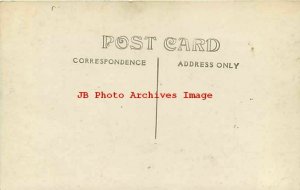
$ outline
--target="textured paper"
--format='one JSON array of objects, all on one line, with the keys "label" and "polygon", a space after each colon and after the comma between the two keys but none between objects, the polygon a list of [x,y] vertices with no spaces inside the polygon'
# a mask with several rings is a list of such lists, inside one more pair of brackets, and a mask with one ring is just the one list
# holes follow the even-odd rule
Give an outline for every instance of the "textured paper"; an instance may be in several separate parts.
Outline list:
[{"label": "textured paper", "polygon": [[[1,164],[0,190],[209,190],[300,190],[300,4],[296,2],[197,2],[123,2],[0,2],[1,126],[0,160]],[[220,49],[216,52],[182,51],[167,51],[163,45],[166,37],[219,39]],[[102,46],[102,35],[119,36],[157,36],[152,50],[117,49],[114,44],[105,50]],[[146,59],[146,66],[120,66],[105,64],[78,64],[73,62],[73,58]],[[179,61],[202,61],[228,63],[239,63],[238,68],[212,68],[178,67]],[[177,99],[133,99],[127,98],[131,91],[142,92],[177,92]],[[122,92],[127,96],[122,99],[96,99],[92,97],[95,91]],[[181,96],[184,91],[195,92],[209,92],[213,94],[212,99],[185,99]],[[85,99],[76,97],[80,91],[89,92],[90,97]]]}]

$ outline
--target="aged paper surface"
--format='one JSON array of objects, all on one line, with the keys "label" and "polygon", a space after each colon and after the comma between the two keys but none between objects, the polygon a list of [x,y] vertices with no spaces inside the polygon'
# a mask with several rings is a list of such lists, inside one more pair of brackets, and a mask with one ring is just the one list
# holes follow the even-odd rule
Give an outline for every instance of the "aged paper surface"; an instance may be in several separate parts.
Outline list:
[{"label": "aged paper surface", "polygon": [[0,159],[1,163],[0,190],[204,190],[300,190],[300,6],[298,2],[257,3],[243,2],[208,2],[190,3],[134,2],[130,3],[110,2],[51,2],[7,2],[0,3],[1,129]]}]

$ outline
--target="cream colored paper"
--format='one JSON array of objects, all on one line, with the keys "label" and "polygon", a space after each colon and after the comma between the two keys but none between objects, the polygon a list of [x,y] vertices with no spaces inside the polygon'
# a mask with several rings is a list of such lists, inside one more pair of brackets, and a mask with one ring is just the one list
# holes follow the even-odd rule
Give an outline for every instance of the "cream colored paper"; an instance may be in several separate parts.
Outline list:
[{"label": "cream colored paper", "polygon": [[[227,2],[148,2],[41,2],[6,2],[0,4],[1,124],[1,177],[0,186],[1,190],[202,190],[300,190],[300,4],[296,2]],[[220,47],[217,52],[195,51],[167,51],[164,46],[164,40],[168,37],[194,39],[218,39]],[[113,43],[107,49],[103,49],[103,36],[154,36],[158,39],[153,44],[153,50],[147,50],[145,43],[142,50],[127,49],[119,50]],[[133,66],[102,64],[81,64],[72,62],[74,58],[125,59],[146,60],[146,66]],[[130,92],[156,92],[158,86],[158,92],[177,93],[176,99],[129,99]],[[179,61],[192,61],[220,63],[239,63],[237,68],[178,67]],[[120,92],[126,94],[124,99],[94,99],[95,91]],[[182,99],[183,91],[213,93],[212,99]],[[89,92],[90,97],[85,99],[77,98],[80,91]]]}]

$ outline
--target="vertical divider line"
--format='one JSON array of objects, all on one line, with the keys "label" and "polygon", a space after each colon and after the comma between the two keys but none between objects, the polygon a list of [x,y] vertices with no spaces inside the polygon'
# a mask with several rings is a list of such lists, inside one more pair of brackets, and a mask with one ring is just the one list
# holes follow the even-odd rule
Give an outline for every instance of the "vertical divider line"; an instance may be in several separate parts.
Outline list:
[{"label": "vertical divider line", "polygon": [[[155,118],[155,139],[157,139],[158,123],[158,98],[156,98],[156,109],[155,113],[156,111]],[[156,81],[156,93],[158,96],[158,92],[159,88],[158,90],[159,84],[159,58],[157,58],[157,66]]]}]

